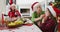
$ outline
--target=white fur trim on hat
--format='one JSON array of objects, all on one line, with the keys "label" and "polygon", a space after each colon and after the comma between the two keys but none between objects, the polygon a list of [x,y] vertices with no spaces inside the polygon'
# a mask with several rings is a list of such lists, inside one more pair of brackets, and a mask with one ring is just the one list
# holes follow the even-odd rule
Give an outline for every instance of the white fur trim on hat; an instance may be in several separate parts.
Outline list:
[{"label": "white fur trim on hat", "polygon": [[14,4],[12,4],[11,7],[13,6],[17,6]]},{"label": "white fur trim on hat", "polygon": [[38,6],[40,6],[40,3],[36,3],[33,7],[33,10],[36,11]]},{"label": "white fur trim on hat", "polygon": [[56,17],[56,13],[53,8],[52,6],[49,6],[47,7],[53,16]]}]

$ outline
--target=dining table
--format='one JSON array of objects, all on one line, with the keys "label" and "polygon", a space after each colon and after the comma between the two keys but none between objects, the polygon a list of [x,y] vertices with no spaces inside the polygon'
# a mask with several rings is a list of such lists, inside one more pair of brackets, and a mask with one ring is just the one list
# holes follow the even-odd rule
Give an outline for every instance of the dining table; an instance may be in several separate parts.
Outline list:
[{"label": "dining table", "polygon": [[[42,32],[41,28],[40,30],[39,28],[40,27],[38,27],[34,24],[26,24],[28,25],[23,25],[19,27],[15,28],[12,28],[0,27],[0,32]],[[28,19],[26,20],[31,23],[32,23],[32,21]]]}]

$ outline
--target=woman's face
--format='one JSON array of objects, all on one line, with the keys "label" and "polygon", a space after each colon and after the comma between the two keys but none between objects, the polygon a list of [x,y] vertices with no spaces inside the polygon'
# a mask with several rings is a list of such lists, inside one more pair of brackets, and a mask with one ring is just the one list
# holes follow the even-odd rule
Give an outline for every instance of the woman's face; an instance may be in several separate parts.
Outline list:
[{"label": "woman's face", "polygon": [[41,6],[38,6],[37,8],[37,12],[41,12],[42,10]]},{"label": "woman's face", "polygon": [[11,8],[12,10],[16,10],[14,9],[17,7],[13,6]]},{"label": "woman's face", "polygon": [[50,12],[48,11],[46,11],[46,16],[50,16]]}]

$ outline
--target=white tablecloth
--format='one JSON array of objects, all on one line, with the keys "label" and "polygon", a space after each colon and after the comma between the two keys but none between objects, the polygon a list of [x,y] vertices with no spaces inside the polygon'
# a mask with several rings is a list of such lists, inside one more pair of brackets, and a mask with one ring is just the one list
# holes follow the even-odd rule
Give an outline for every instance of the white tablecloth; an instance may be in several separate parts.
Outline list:
[{"label": "white tablecloth", "polygon": [[33,24],[32,26],[25,26],[19,27],[15,29],[10,29],[0,30],[0,32],[42,32],[37,26]]},{"label": "white tablecloth", "polygon": [[[31,26],[25,26],[27,25],[19,27],[14,29],[8,29],[0,30],[0,32],[43,32],[34,24]],[[28,19],[26,20],[31,23],[32,23],[32,21]]]}]

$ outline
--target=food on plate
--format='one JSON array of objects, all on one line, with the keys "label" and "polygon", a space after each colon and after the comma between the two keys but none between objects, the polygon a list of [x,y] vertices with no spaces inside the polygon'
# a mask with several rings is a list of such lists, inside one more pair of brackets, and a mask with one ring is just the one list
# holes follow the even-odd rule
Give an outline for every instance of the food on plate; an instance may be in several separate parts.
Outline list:
[{"label": "food on plate", "polygon": [[17,21],[13,22],[17,25],[22,24],[24,24],[24,22],[20,20],[21,21]]},{"label": "food on plate", "polygon": [[12,22],[7,25],[9,26],[15,26],[16,24]]},{"label": "food on plate", "polygon": [[21,20],[19,19],[16,20],[16,21],[8,23],[8,25],[6,26],[11,27],[19,26],[25,23]]}]

